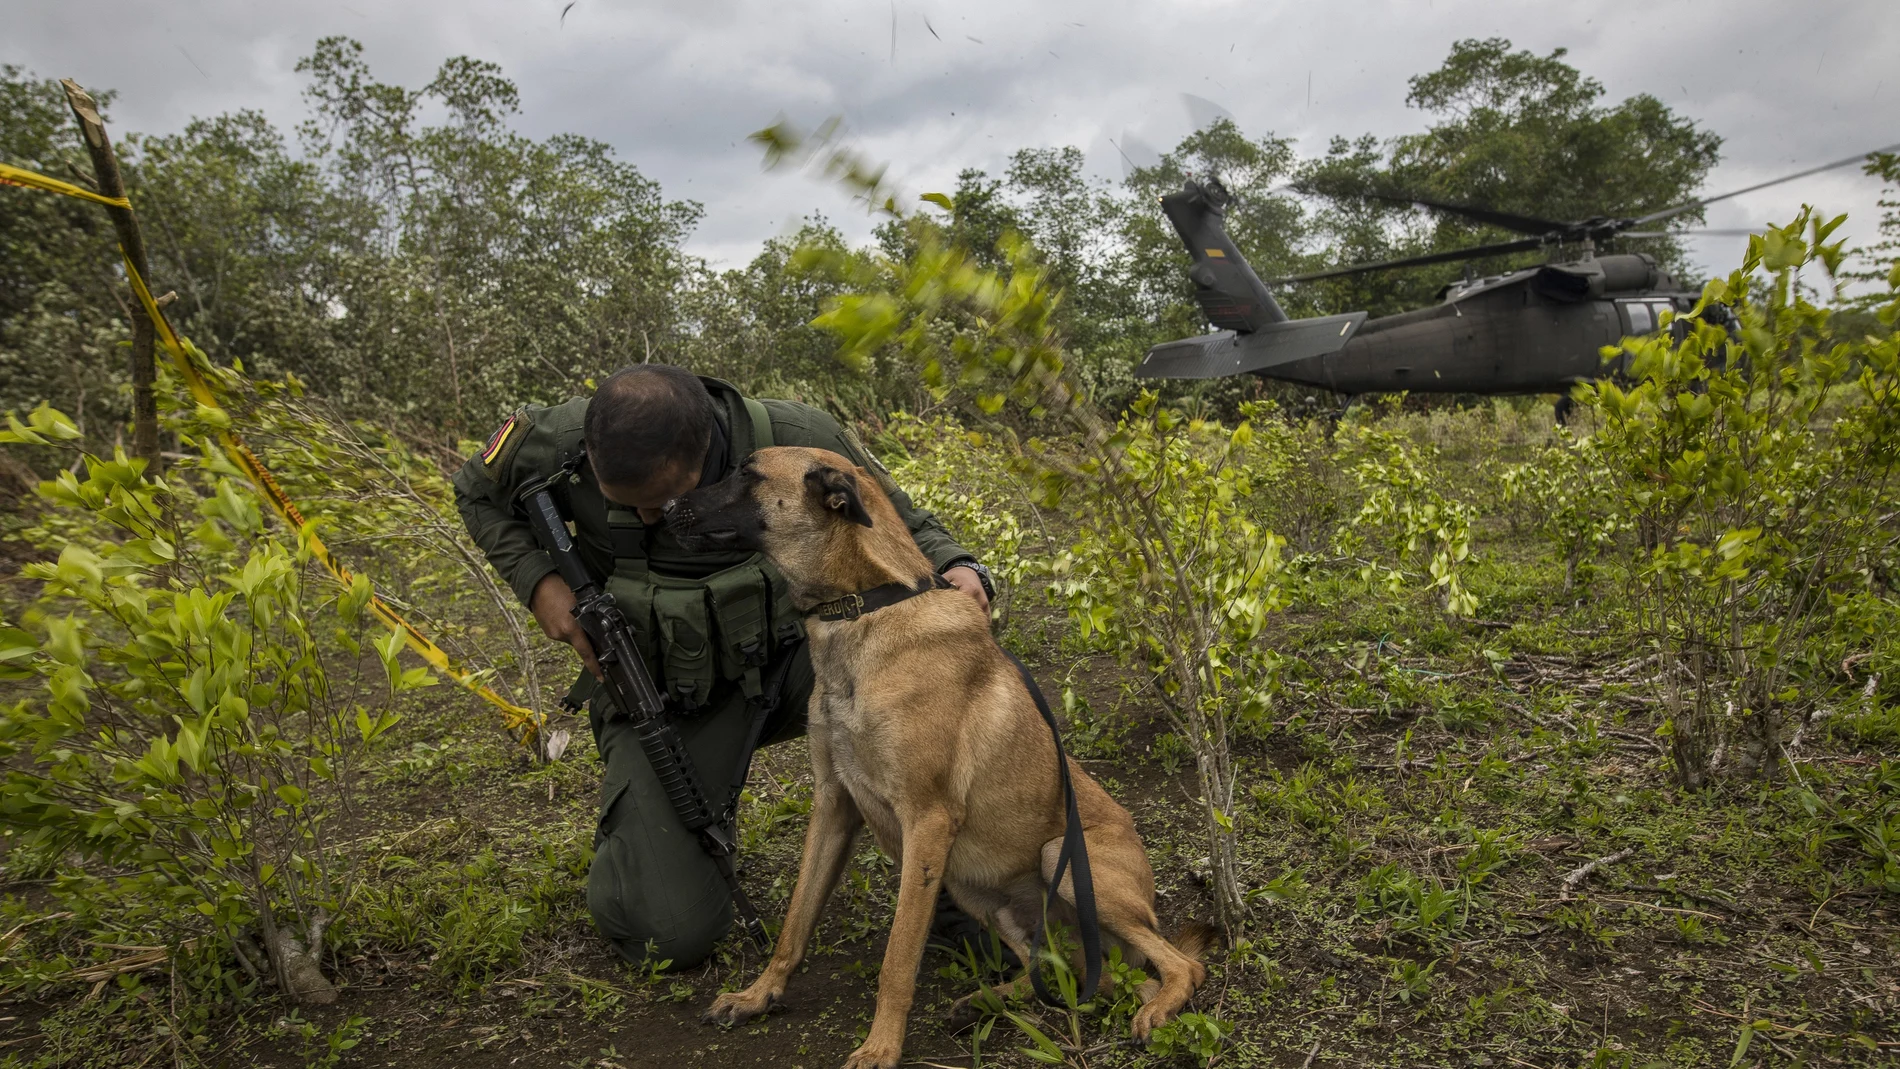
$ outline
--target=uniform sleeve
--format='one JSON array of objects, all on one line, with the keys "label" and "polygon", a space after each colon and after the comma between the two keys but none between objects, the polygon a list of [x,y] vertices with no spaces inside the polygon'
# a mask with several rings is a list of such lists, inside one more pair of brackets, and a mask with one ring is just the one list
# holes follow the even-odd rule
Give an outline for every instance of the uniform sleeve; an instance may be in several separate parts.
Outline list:
[{"label": "uniform sleeve", "polygon": [[489,563],[510,587],[524,606],[528,605],[541,578],[556,570],[551,558],[540,549],[528,524],[515,514],[509,499],[513,488],[512,463],[492,475],[480,455],[470,458],[452,479],[458,511],[471,538],[479,546]]},{"label": "uniform sleeve", "polygon": [[863,445],[856,434],[845,428],[827,414],[814,410],[812,422],[816,438],[810,445],[835,451],[849,458],[873,474],[905,522],[916,544],[939,573],[951,563],[978,559],[975,554],[957,544],[947,529],[933,513],[916,505],[905,491],[897,485],[887,470]]}]

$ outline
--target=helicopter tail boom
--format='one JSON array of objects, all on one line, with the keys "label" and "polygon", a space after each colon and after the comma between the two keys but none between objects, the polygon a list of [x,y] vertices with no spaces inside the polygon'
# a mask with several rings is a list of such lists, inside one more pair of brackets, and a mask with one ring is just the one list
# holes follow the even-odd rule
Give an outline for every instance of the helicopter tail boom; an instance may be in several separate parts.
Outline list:
[{"label": "helicopter tail boom", "polygon": [[1256,372],[1336,352],[1345,346],[1368,316],[1365,312],[1290,321],[1225,231],[1223,209],[1232,198],[1216,178],[1188,182],[1181,191],[1161,198],[1161,206],[1189,252],[1196,300],[1216,332],[1159,345],[1149,350],[1134,372],[1136,379],[1207,379]]},{"label": "helicopter tail boom", "polygon": [[1227,330],[1158,345],[1150,349],[1133,373],[1137,379],[1210,379],[1264,371],[1279,366],[1337,352],[1349,342],[1368,317],[1364,311],[1339,315],[1279,322],[1245,334]]}]

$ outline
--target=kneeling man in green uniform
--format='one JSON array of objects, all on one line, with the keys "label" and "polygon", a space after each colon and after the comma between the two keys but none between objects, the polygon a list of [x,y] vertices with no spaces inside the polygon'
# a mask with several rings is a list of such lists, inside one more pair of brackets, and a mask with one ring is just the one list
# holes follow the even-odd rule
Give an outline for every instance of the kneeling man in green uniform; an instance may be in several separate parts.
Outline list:
[{"label": "kneeling man in green uniform", "polygon": [[[551,638],[571,644],[585,664],[569,703],[589,702],[591,725],[604,766],[587,904],[599,930],[629,960],[670,959],[677,968],[702,962],[732,924],[732,903],[716,865],[676,815],[626,719],[616,716],[605,694],[592,701],[597,667],[592,647],[574,618],[575,596],[513,506],[519,487],[570,468],[557,493],[583,560],[633,623],[649,673],[668,702],[713,806],[730,805],[754,732],[755,715],[764,717],[757,736],[766,744],[802,735],[813,679],[800,616],[790,603],[783,578],[757,553],[685,551],[664,526],[660,510],[671,498],[729,476],[756,449],[772,445],[824,448],[847,456],[879,478],[924,554],[948,580],[986,606],[991,593],[988,572],[929,512],[916,508],[852,433],[823,411],[795,402],[746,398],[729,384],[667,365],[643,363],[614,373],[589,397],[549,407],[527,406],[510,417],[454,478],[458,507],[470,535]],[[975,928],[966,918],[948,914],[939,921],[959,935]]]}]

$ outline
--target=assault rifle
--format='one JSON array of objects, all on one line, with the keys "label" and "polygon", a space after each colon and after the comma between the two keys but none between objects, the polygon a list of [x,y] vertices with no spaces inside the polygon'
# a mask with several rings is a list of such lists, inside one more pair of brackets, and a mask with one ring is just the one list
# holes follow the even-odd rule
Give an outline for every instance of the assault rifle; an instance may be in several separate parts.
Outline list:
[{"label": "assault rifle", "polygon": [[576,596],[574,614],[595,649],[604,688],[619,715],[629,718],[641,747],[683,826],[698,837],[701,848],[712,858],[726,884],[743,928],[761,951],[770,951],[772,942],[737,877],[733,862],[736,846],[731,830],[706,796],[692,758],[667,716],[663,699],[649,675],[636,646],[634,631],[612,597],[592,576],[579,556],[551,488],[571,474],[564,468],[548,478],[528,485],[518,494],[517,505],[525,514],[538,542]]}]

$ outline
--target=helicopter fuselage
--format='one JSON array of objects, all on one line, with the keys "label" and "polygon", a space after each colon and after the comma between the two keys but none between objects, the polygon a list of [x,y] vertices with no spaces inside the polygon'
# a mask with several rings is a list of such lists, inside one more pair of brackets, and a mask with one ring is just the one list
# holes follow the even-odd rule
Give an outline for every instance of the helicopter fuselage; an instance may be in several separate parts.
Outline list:
[{"label": "helicopter fuselage", "polygon": [[[1189,279],[1212,332],[1151,346],[1134,370],[1136,379],[1204,379],[1253,374],[1350,395],[1386,392],[1506,394],[1565,393],[1574,385],[1625,371],[1600,355],[1626,338],[1655,332],[1665,311],[1687,312],[1695,308],[1699,295],[1684,290],[1649,254],[1595,254],[1593,237],[1600,219],[1545,227],[1585,234],[1582,257],[1451,283],[1434,306],[1374,319],[1359,311],[1297,320],[1288,317],[1224,230],[1224,207],[1231,197],[1216,179],[1185,181],[1182,191],[1159,198],[1161,207],[1183,241],[1190,258]],[[1410,266],[1547,246],[1553,235],[1288,278],[1292,282],[1397,266]],[[1540,221],[1505,217],[1526,225]]]},{"label": "helicopter fuselage", "polygon": [[1337,352],[1262,369],[1257,374],[1350,395],[1396,391],[1493,394],[1561,392],[1614,371],[1599,355],[1602,348],[1656,329],[1662,310],[1688,311],[1696,295],[1648,287],[1593,296],[1553,295],[1538,285],[1539,268],[1450,287],[1442,304],[1366,321]]}]

